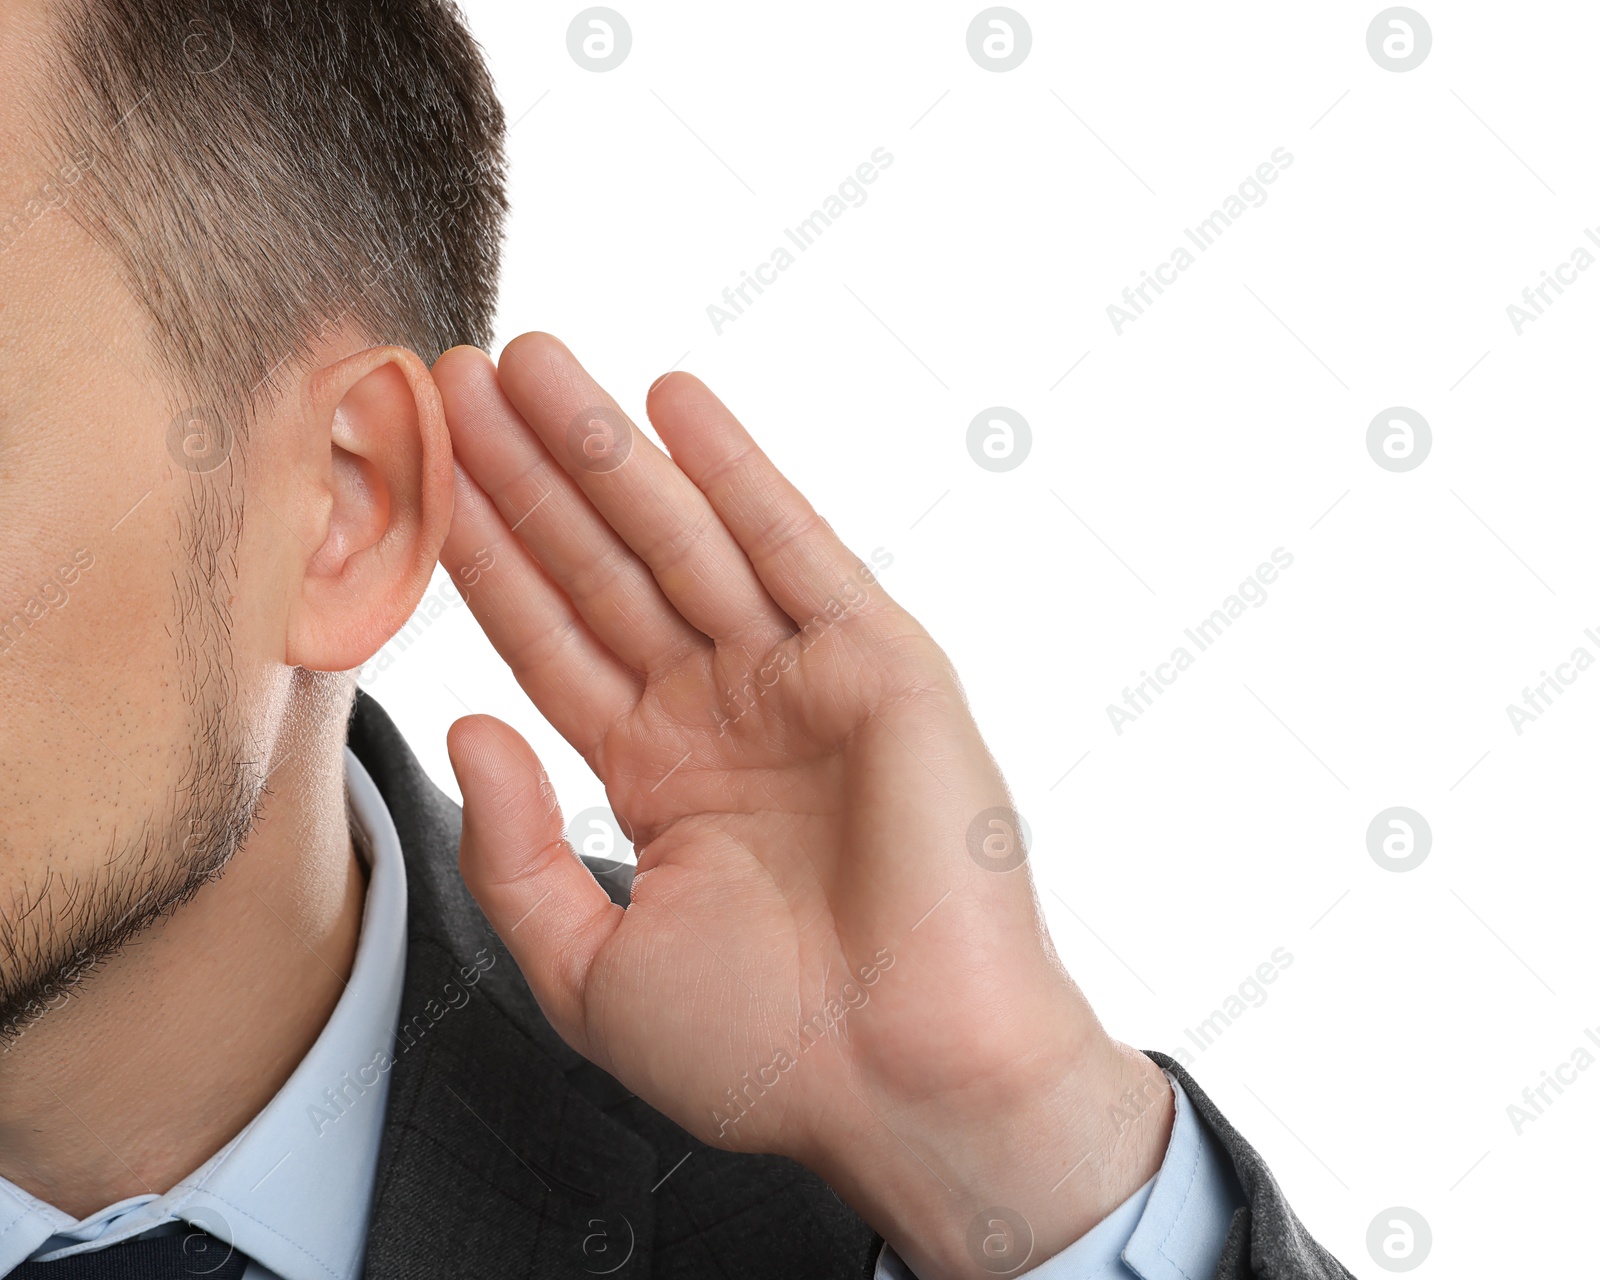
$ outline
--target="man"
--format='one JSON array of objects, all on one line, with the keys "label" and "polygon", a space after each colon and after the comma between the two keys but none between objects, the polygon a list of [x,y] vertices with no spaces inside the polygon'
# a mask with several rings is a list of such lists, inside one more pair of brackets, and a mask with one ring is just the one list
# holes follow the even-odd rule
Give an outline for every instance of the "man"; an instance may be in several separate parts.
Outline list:
[{"label": "man", "polygon": [[[16,0],[0,13],[5,232],[0,309],[0,601],[0,851],[0,1275],[55,1276],[918,1275],[1346,1276],[1298,1224],[1264,1166],[1181,1069],[1109,1038],[1049,948],[1009,799],[945,658],[692,376],[659,380],[647,405],[671,458],[644,439],[555,339],[527,334],[490,363],[487,342],[502,214],[502,119],[475,46],[443,0],[217,0]],[[431,787],[387,718],[351,679],[414,609],[440,560],[532,699],[601,776],[641,855],[632,886],[575,859],[538,760],[501,721],[468,716],[450,734],[465,815]]]}]

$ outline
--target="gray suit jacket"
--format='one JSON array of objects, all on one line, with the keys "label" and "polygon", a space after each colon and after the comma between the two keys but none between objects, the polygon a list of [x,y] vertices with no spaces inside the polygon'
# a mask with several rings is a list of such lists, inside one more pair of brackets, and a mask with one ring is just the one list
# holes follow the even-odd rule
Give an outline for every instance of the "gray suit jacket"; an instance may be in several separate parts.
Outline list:
[{"label": "gray suit jacket", "polygon": [[[820,1179],[785,1158],[727,1154],[699,1142],[566,1046],[547,1024],[513,961],[466,890],[457,871],[461,811],[430,782],[390,719],[367,694],[359,693],[347,741],[372,777],[392,814],[404,853],[409,884],[407,960],[401,1018],[370,1226],[365,1274],[368,1280],[616,1275],[624,1280],[811,1280],[870,1276],[881,1241]],[[1349,1274],[1304,1231],[1263,1162],[1184,1071],[1161,1053],[1149,1054],[1176,1076],[1231,1158],[1249,1204],[1235,1215],[1216,1280],[1349,1279]],[[601,876],[615,900],[627,902],[626,876]]]}]

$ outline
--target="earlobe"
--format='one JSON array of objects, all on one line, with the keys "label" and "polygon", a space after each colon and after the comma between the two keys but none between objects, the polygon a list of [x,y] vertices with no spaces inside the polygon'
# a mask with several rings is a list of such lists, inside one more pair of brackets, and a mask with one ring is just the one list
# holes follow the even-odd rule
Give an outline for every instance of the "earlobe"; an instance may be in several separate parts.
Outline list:
[{"label": "earlobe", "polygon": [[422,597],[449,526],[453,493],[450,445],[439,394],[427,366],[413,353],[397,347],[379,347],[358,353],[316,371],[308,381],[305,408],[314,445],[314,473],[306,477],[317,514],[288,623],[286,662],[312,670],[343,671],[361,666],[403,625]]}]

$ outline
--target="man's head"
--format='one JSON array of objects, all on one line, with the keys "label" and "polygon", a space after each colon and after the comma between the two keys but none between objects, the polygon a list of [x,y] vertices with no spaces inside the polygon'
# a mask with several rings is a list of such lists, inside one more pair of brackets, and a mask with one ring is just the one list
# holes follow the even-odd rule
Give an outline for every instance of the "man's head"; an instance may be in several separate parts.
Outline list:
[{"label": "man's head", "polygon": [[477,48],[443,0],[18,0],[0,16],[0,522],[0,1034],[23,1023],[96,962],[215,875],[253,827],[272,770],[340,735],[352,683],[339,673],[360,665],[400,626],[422,593],[449,519],[451,454],[428,364],[449,345],[489,341],[503,212],[503,119]]}]

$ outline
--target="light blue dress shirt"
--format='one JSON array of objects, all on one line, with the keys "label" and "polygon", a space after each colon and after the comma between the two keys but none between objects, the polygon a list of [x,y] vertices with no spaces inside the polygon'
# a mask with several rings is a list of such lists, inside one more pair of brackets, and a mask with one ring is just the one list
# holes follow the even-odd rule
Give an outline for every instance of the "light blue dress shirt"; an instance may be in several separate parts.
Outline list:
[{"label": "light blue dress shirt", "polygon": [[[146,1232],[203,1229],[249,1259],[244,1280],[358,1280],[362,1269],[405,969],[407,880],[399,840],[387,808],[362,764],[345,750],[352,818],[364,834],[371,861],[361,932],[349,982],[320,1036],[284,1086],[244,1130],[167,1193],[132,1196],[78,1221],[0,1177],[0,1277],[25,1260],[45,1261],[102,1248]],[[1242,1200],[1229,1162],[1174,1081],[1175,1117],[1169,1148],[1157,1175],[1074,1245],[1022,1274],[1029,1280],[1196,1280],[1213,1274],[1233,1210]],[[885,1247],[876,1266],[879,1280],[915,1280],[900,1259]]]}]

